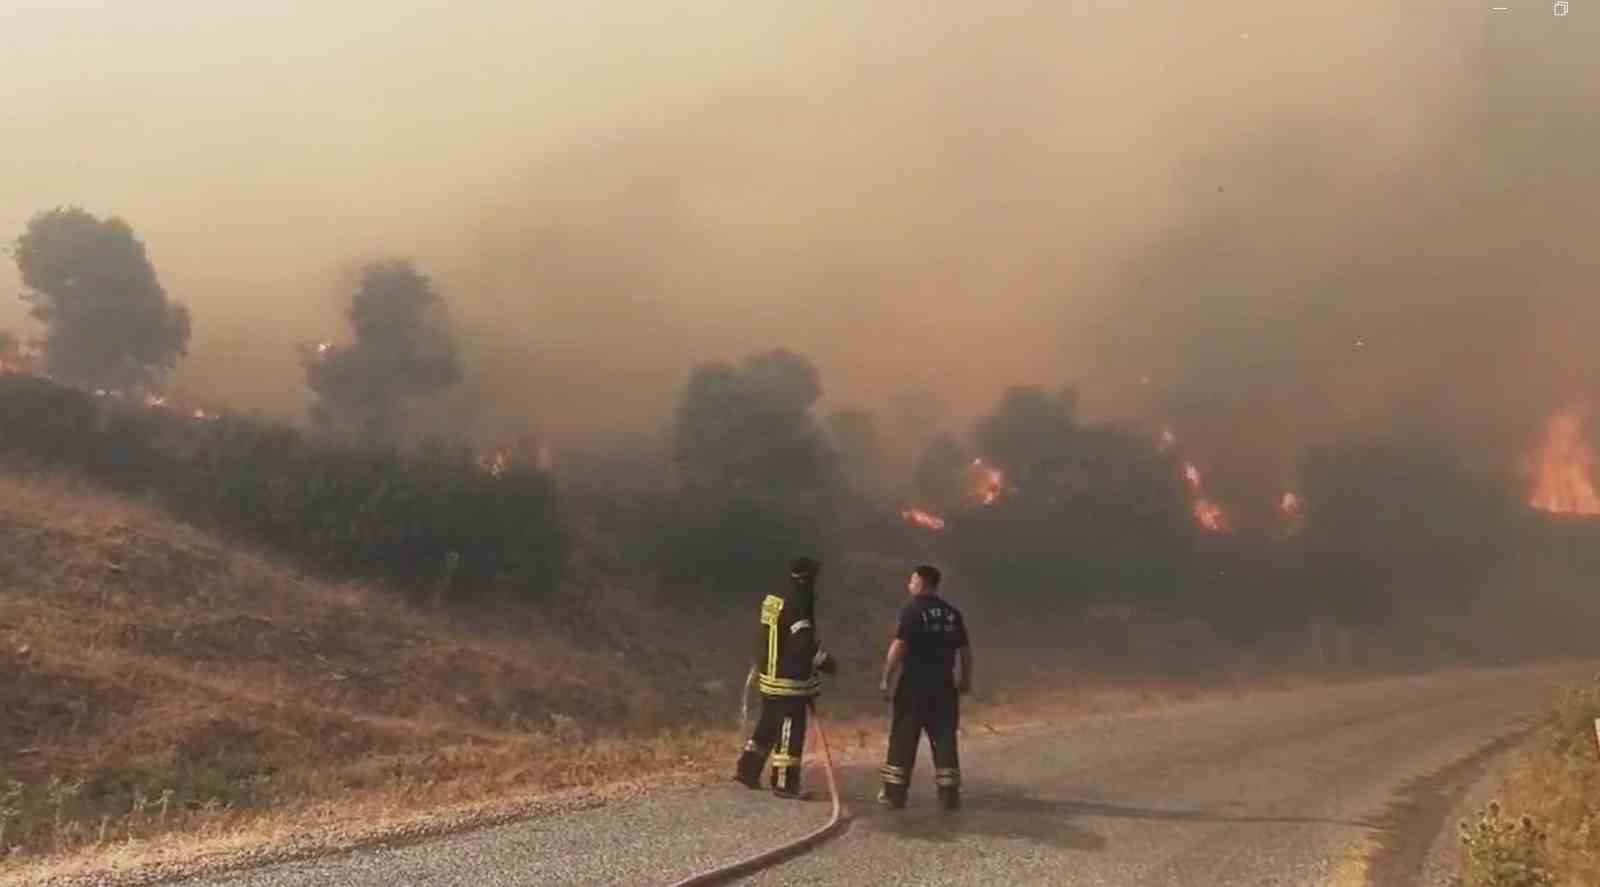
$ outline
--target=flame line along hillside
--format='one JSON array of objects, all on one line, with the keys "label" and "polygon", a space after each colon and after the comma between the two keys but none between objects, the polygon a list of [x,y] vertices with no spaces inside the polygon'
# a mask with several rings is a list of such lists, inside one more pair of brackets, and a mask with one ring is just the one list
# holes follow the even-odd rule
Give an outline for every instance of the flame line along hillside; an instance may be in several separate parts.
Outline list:
[{"label": "flame line along hillside", "polygon": [[566,543],[553,484],[548,474],[514,463],[487,472],[471,450],[429,444],[412,453],[312,439],[291,427],[227,414],[199,422],[174,412],[100,397],[35,376],[0,373],[0,456],[17,467],[75,472],[126,493],[150,494],[186,518],[212,523],[289,553],[313,568],[344,574],[382,577],[400,584],[435,584],[447,578],[462,591],[499,587],[520,595],[554,590],[560,579]]}]

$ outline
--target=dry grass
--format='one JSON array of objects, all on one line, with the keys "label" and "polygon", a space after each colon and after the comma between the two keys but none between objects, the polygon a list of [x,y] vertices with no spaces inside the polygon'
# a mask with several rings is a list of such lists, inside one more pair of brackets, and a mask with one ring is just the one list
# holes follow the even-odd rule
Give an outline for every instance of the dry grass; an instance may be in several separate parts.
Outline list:
[{"label": "dry grass", "polygon": [[262,815],[326,816],[319,803],[334,798],[353,812],[388,816],[526,791],[546,792],[682,763],[704,741],[688,734],[630,743],[613,726],[661,723],[668,703],[649,682],[630,679],[630,661],[605,651],[580,649],[554,631],[482,634],[403,605],[369,588],[316,582],[140,505],[106,496],[64,479],[0,478],[0,735],[0,843],[7,868],[90,848],[100,855],[173,832],[218,836],[259,831]]},{"label": "dry grass", "polygon": [[[1521,882],[1512,875],[1526,866],[1506,864],[1506,859],[1521,863],[1524,857],[1536,857],[1558,884],[1600,885],[1600,750],[1593,721],[1600,716],[1600,677],[1569,692],[1538,736],[1523,750],[1502,787],[1498,807],[1512,827],[1507,830],[1515,840],[1506,837],[1486,848],[1494,852],[1472,854],[1473,845],[1468,845],[1470,867],[1467,884],[1477,887],[1510,887]],[[1538,834],[1537,846],[1521,836]],[[1520,827],[1523,816],[1531,822],[1527,828]],[[1499,865],[1485,865],[1482,856]]]}]

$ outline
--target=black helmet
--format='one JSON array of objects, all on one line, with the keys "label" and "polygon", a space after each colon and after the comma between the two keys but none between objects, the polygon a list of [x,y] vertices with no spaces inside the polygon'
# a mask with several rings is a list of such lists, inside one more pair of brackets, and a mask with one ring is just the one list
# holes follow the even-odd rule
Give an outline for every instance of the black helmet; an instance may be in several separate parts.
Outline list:
[{"label": "black helmet", "polygon": [[821,564],[816,560],[808,556],[797,558],[790,563],[790,575],[793,580],[800,581],[814,580],[820,570]]}]

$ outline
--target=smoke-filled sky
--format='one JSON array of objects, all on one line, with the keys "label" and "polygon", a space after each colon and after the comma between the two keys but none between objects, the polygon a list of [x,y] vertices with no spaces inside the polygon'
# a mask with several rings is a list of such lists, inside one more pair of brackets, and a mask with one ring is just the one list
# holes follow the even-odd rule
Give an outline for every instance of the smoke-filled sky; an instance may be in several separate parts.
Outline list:
[{"label": "smoke-filled sky", "polygon": [[[300,418],[308,397],[292,345],[346,334],[339,315],[362,262],[389,255],[414,259],[452,303],[467,375],[457,413],[489,435],[539,429],[568,444],[659,425],[693,362],[785,345],[812,357],[823,373],[828,406],[919,404],[955,424],[990,406],[1010,383],[1077,384],[1089,414],[1171,420],[1215,462],[1280,483],[1298,447],[1350,428],[1424,418],[1485,440],[1526,435],[1536,413],[1594,387],[1600,186],[1600,0],[1571,0],[1571,15],[1555,18],[1548,3],[1233,0],[952,3],[605,2],[392,0],[381,4],[240,0],[0,0],[0,232],[13,237],[35,211],[66,203],[127,219],[146,242],[168,292],[194,310],[194,339],[177,384],[211,398]],[[20,326],[22,305],[0,306],[0,326]]]}]

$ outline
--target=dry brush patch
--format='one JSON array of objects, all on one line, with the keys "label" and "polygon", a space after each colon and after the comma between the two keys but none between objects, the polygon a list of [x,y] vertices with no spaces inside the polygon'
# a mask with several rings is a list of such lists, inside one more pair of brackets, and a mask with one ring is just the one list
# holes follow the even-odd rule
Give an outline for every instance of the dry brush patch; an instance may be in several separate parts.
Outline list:
[{"label": "dry brush patch", "polygon": [[0,840],[7,867],[78,851],[134,844],[177,831],[214,835],[257,827],[266,813],[313,810],[321,799],[366,797],[369,805],[407,809],[467,801],[490,794],[594,784],[606,773],[660,767],[693,738],[630,743],[615,725],[649,726],[663,719],[664,704],[647,682],[627,679],[627,662],[521,625],[517,635],[485,636],[361,586],[319,583],[139,504],[104,495],[71,480],[6,477],[0,479],[0,706]]},{"label": "dry brush patch", "polygon": [[1538,887],[1549,884],[1600,885],[1600,746],[1594,721],[1600,717],[1600,676],[1568,691],[1543,727],[1521,751],[1505,779],[1498,799],[1471,821],[1461,823],[1463,887]]}]

